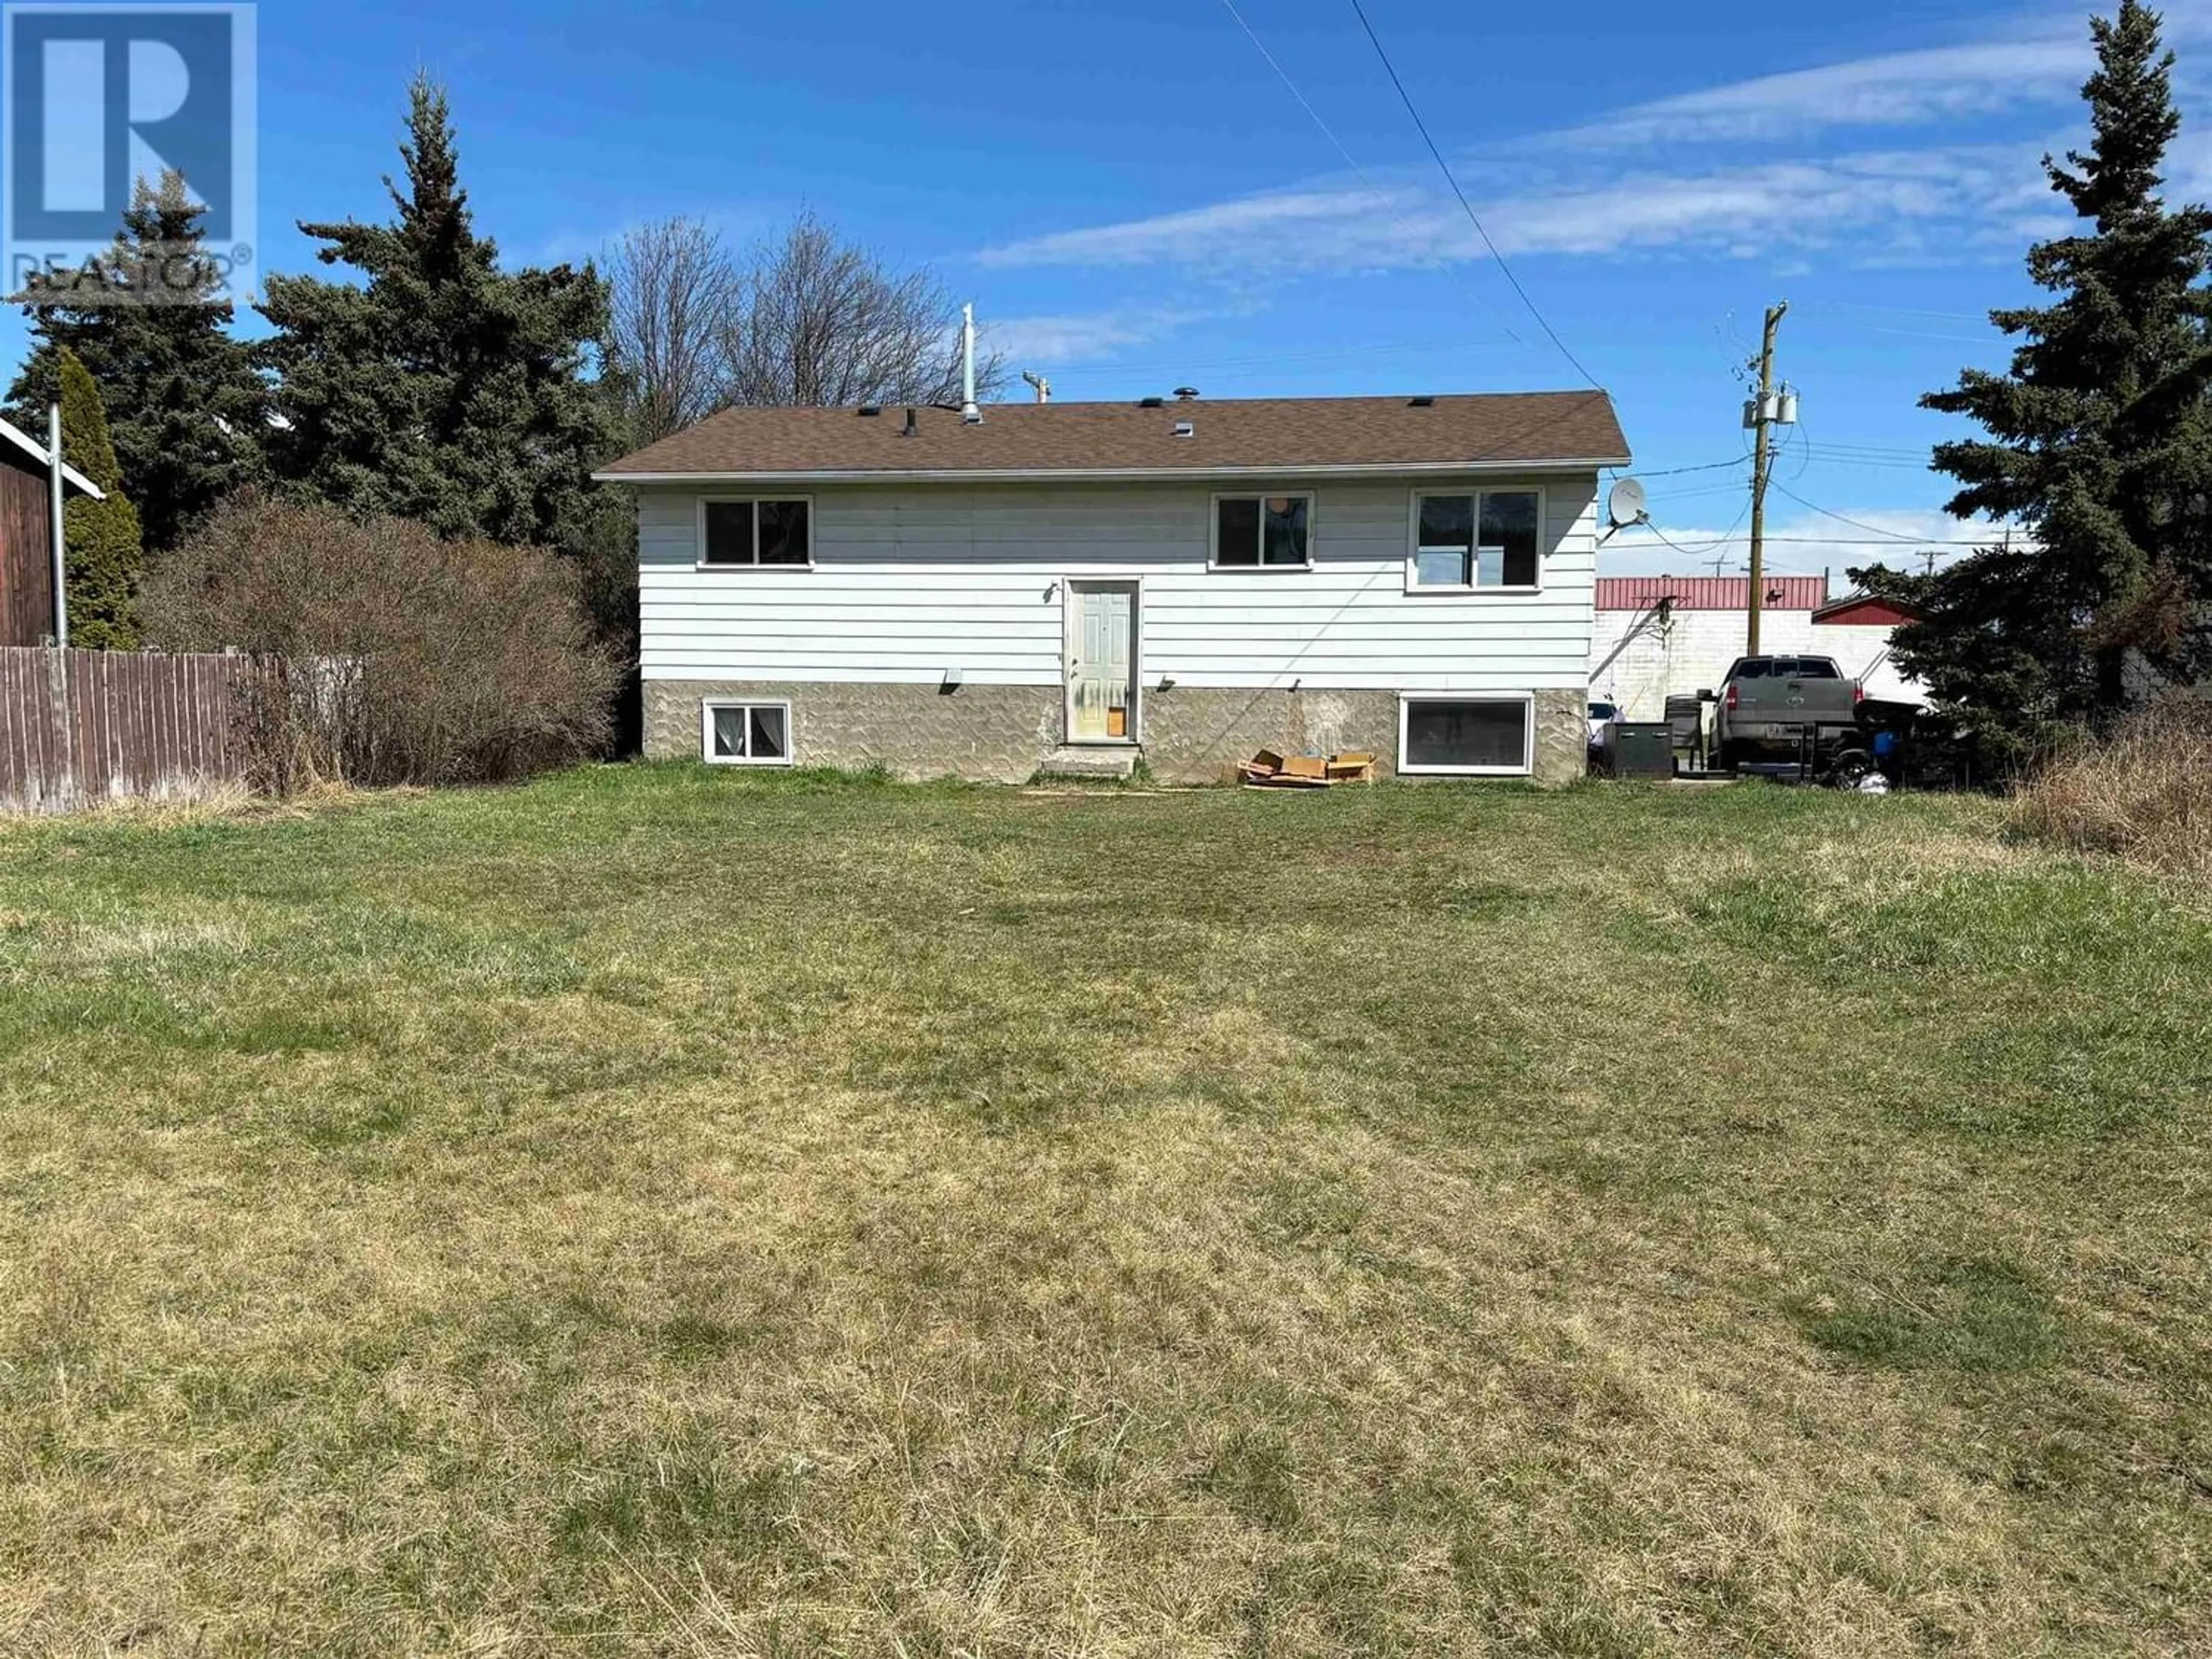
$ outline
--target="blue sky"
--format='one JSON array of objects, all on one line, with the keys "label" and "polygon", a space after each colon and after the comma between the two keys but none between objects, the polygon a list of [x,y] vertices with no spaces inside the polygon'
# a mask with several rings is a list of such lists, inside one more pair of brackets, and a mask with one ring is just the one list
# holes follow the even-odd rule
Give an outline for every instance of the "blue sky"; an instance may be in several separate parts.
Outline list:
[{"label": "blue sky", "polygon": [[[809,205],[896,261],[934,264],[1017,366],[1042,370],[1062,398],[1125,398],[1194,383],[1212,397],[1498,390],[1580,384],[1479,246],[1345,0],[1236,0],[1238,11],[1335,137],[1326,137],[1221,0],[1041,0],[961,6],[775,1],[623,7],[484,0],[260,7],[260,218],[266,268],[308,267],[295,219],[381,216],[408,76],[423,65],[450,85],[477,222],[514,261],[586,258],[628,225],[672,212],[704,216],[742,245]],[[2005,355],[1982,313],[2026,296],[2021,252],[2061,224],[2037,158],[2081,138],[2086,8],[1866,0],[1848,8],[1739,3],[1498,8],[1427,0],[1367,0],[1369,14],[1472,201],[1549,322],[1617,398],[1662,528],[1693,550],[1741,527],[1742,473],[1701,467],[1741,453],[1739,370],[1771,300],[1789,299],[1780,360],[1805,415],[1776,471],[1771,560],[1813,572],[1873,557],[1856,529],[1804,502],[1898,535],[1957,538],[1924,452],[1950,425],[1914,408],[1917,395]],[[2212,194],[2212,139],[2193,66],[2212,70],[2212,0],[2167,8],[2186,126],[2171,170],[2175,193]],[[1687,568],[1698,561],[1622,538],[1607,568]],[[11,314],[0,350],[19,356],[23,331]]]}]

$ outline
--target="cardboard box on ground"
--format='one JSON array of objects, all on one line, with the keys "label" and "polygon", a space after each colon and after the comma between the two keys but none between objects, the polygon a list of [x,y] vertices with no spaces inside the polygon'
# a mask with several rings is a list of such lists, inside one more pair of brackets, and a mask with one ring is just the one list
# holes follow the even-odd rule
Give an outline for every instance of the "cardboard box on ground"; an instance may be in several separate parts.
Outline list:
[{"label": "cardboard box on ground", "polygon": [[1322,788],[1342,783],[1371,783],[1376,781],[1376,756],[1367,751],[1346,751],[1328,756],[1285,756],[1263,749],[1238,769],[1248,787]]}]

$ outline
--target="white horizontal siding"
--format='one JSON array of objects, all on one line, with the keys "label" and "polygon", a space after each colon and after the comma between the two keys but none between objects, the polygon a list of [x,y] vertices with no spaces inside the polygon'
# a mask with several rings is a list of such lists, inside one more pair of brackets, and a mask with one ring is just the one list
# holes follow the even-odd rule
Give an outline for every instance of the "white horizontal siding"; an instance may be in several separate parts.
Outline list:
[{"label": "white horizontal siding", "polygon": [[[1139,578],[1144,676],[1194,685],[1410,690],[1526,690],[1584,684],[1591,642],[1595,568],[1595,474],[1469,481],[1467,488],[1542,488],[1547,507],[1541,592],[1524,594],[1407,595],[1404,586],[1413,482],[1363,481],[1316,484],[1311,570],[1208,571],[1212,488],[1206,483],[1108,486],[846,486],[815,489],[813,569],[698,569],[696,491],[647,488],[639,495],[643,672],[649,678],[932,683],[954,667],[974,683],[1059,684],[1062,678],[1063,578]],[[1455,487],[1423,479],[1424,491]]]}]

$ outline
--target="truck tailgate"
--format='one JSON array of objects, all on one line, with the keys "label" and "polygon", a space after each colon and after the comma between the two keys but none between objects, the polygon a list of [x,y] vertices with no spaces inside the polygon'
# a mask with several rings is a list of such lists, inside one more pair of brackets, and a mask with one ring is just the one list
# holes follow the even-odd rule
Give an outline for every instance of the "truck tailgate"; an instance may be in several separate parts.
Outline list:
[{"label": "truck tailgate", "polygon": [[1853,718],[1855,702],[1853,682],[1834,678],[1760,678],[1733,681],[1738,704],[1729,721],[1731,728],[1746,736],[1761,735],[1759,728],[1784,725],[1795,726],[1808,721],[1847,721]]}]

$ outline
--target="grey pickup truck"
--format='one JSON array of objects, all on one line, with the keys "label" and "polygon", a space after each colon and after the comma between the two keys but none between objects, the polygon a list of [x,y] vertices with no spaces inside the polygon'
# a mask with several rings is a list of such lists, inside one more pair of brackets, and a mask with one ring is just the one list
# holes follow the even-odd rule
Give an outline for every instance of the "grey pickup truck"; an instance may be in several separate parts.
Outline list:
[{"label": "grey pickup truck", "polygon": [[1723,769],[1765,762],[1789,763],[1833,739],[1839,728],[1854,724],[1863,690],[1828,657],[1776,655],[1741,658],[1730,667],[1718,699],[1716,737]]}]

